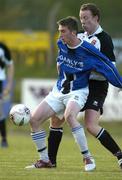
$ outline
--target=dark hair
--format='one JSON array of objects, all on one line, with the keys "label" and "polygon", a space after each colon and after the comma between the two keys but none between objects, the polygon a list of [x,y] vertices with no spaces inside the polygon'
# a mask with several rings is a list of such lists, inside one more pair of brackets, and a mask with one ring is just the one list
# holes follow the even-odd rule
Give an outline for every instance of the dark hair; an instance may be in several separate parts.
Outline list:
[{"label": "dark hair", "polygon": [[58,25],[67,26],[70,31],[76,31],[76,35],[78,32],[78,21],[76,17],[72,16],[68,16],[68,17],[62,19],[57,22]]},{"label": "dark hair", "polygon": [[100,9],[95,5],[97,4],[91,3],[87,3],[82,5],[81,6],[80,10],[84,11],[85,10],[90,10],[93,16],[98,16],[98,21],[100,21]]}]

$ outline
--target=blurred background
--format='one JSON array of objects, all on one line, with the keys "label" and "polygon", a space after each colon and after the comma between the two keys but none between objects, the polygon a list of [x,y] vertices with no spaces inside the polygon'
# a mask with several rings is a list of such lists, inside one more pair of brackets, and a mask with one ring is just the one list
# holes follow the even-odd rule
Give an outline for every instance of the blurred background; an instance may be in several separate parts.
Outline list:
[{"label": "blurred background", "polygon": [[[95,3],[101,10],[101,23],[100,23],[104,30],[110,34],[114,42],[117,68],[122,76],[122,0],[0,0],[0,41],[6,44],[10,48],[15,66],[15,70],[13,94],[13,104],[22,103],[26,104],[28,107],[33,109],[49,92],[55,82],[57,76],[56,65],[56,61],[57,49],[56,45],[57,35],[57,28],[56,21],[67,16],[76,16],[79,20],[79,12],[81,4],[90,2],[91,3]],[[78,162],[81,157],[75,148],[74,141],[72,143],[72,135],[65,122],[64,129],[65,135],[59,152],[58,169],[53,171],[27,171],[23,168],[30,162],[34,162],[37,157],[37,154],[32,144],[29,125],[27,126],[18,127],[14,125],[9,121],[7,121],[8,135],[8,141],[9,147],[5,150],[0,147],[0,179],[20,179],[24,180],[31,179],[53,179],[89,179],[89,174],[91,180],[102,179],[122,179],[121,173],[118,169],[118,166],[113,157],[99,145],[95,138],[91,137],[87,130],[86,133],[90,149],[97,163],[97,170],[91,174],[83,173],[80,165]],[[110,132],[120,146],[122,147],[122,92],[118,93],[118,89],[111,86],[104,106],[104,112],[100,122],[104,128]],[[48,133],[49,131],[49,121],[43,125]],[[82,30],[81,26],[79,21],[79,29]],[[77,169],[77,163],[79,166]],[[84,121],[81,122],[83,125]]]},{"label": "blurred background", "polygon": [[[0,0],[0,41],[4,42],[10,48],[15,65],[15,80],[13,102],[18,103],[22,102],[35,105],[37,101],[36,99],[40,100],[44,96],[47,94],[54,82],[57,75],[56,68],[56,60],[55,60],[57,51],[56,46],[57,33],[57,29],[56,22],[61,18],[71,15],[75,16],[79,19],[79,10],[82,3],[87,3],[89,2],[96,3],[101,10],[101,24],[105,31],[107,31],[112,36],[115,47],[115,51],[117,63],[117,67],[121,75],[122,72],[122,12],[122,0],[91,0],[88,1],[84,0],[60,0],[62,1],[54,0],[20,0]],[[109,103],[112,109],[110,113],[113,118],[112,112],[116,110],[117,114],[120,113],[119,118],[120,120],[122,116],[120,105],[121,103],[120,98],[121,97],[117,98],[116,94],[113,90],[110,97],[115,97],[117,103],[111,104],[109,97]],[[118,103],[118,98],[120,103],[119,106],[119,110],[115,107]],[[79,29],[81,29],[80,22],[79,24]],[[34,103],[35,99],[36,100],[35,104]]]}]

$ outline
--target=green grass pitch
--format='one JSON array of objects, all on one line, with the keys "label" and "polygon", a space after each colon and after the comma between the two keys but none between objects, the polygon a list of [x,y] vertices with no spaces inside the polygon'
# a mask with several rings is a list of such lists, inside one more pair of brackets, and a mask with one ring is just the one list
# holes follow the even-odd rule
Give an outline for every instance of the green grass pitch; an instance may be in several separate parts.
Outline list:
[{"label": "green grass pitch", "polygon": [[[57,168],[49,169],[35,169],[27,170],[23,168],[28,165],[34,162],[38,159],[38,155],[36,151],[35,147],[31,139],[29,130],[29,126],[25,127],[16,127],[10,123],[8,123],[8,137],[9,147],[5,149],[0,148],[0,180],[10,180],[8,179],[15,180],[107,180],[105,179],[112,180],[122,180],[122,170],[119,169],[116,158],[111,155],[108,151],[103,148],[97,140],[93,137],[90,134],[86,133],[88,141],[89,147],[96,161],[97,167],[95,171],[91,172],[84,172],[84,165],[82,161],[82,157],[80,154],[79,150],[76,145],[68,127],[65,124],[64,130],[64,134],[58,155],[58,164]],[[108,129],[118,143],[122,148],[122,123],[112,123],[103,123],[103,126]],[[45,125],[46,129],[48,134],[48,124]]]}]

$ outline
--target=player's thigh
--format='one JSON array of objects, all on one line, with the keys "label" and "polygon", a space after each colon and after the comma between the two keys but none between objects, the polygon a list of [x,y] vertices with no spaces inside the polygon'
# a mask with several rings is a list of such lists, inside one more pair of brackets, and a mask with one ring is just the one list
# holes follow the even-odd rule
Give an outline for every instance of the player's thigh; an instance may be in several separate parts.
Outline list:
[{"label": "player's thigh", "polygon": [[90,126],[94,126],[99,124],[100,112],[101,111],[97,111],[93,109],[86,109],[85,113],[85,117],[84,122],[85,120],[85,125],[89,127]]},{"label": "player's thigh", "polygon": [[64,102],[66,106],[65,115],[69,115],[70,114],[76,116],[77,116],[78,112],[79,114],[80,109],[82,109],[86,102],[88,94],[89,90],[88,92],[88,87],[86,88],[84,88],[76,91],[72,91],[70,96],[67,96],[67,98],[65,102]]},{"label": "player's thigh", "polygon": [[53,110],[56,114],[63,112],[65,108],[64,104],[63,104],[61,99],[60,101],[60,97],[55,96],[54,93],[50,92],[48,96],[47,95],[45,99],[44,99]]},{"label": "player's thigh", "polygon": [[69,101],[67,104],[64,114],[65,119],[74,118],[76,118],[78,113],[79,113],[80,109],[80,108],[79,104],[75,101]]},{"label": "player's thigh", "polygon": [[50,117],[55,114],[54,110],[49,106],[51,105],[48,105],[48,104],[44,99],[35,109],[32,114],[32,120],[37,121],[42,121],[49,118]]}]

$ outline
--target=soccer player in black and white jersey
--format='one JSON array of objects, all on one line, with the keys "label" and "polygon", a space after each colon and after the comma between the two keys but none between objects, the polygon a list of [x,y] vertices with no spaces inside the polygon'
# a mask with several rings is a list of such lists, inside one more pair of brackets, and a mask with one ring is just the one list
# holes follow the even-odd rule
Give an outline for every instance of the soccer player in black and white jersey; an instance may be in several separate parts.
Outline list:
[{"label": "soccer player in black and white jersey", "polygon": [[[9,96],[12,89],[13,79],[14,69],[13,60],[11,58],[11,53],[8,47],[4,44],[0,42],[0,125],[1,141],[1,147],[7,147],[8,145],[7,139],[6,126],[6,119],[3,108],[4,100],[5,99]],[[7,80],[6,83],[5,87],[3,89],[3,85],[5,80]]]},{"label": "soccer player in black and white jersey", "polygon": [[[108,90],[108,83],[106,79],[101,75],[95,72],[92,72],[89,81],[89,95],[86,103],[83,109],[81,110],[85,110],[85,125],[88,131],[99,140],[101,144],[115,156],[118,160],[118,162],[121,169],[122,167],[122,152],[119,146],[108,132],[108,131],[103,128],[99,125],[99,118],[100,116],[103,112],[103,106]],[[98,7],[94,4],[92,3],[82,4],[81,6],[79,14],[80,19],[84,33],[82,33],[78,34],[78,37],[87,41],[91,43],[98,49],[103,53],[114,63],[115,61],[115,56],[113,50],[114,49],[111,37],[102,28],[99,23],[100,23],[100,11]],[[60,142],[62,137],[63,132],[62,123],[64,122],[64,118],[61,123],[61,121],[57,121],[57,117],[53,117],[51,120],[50,127],[50,132],[48,140],[48,154],[52,163],[56,166],[56,158]],[[91,163],[89,159],[85,159],[85,164],[90,163]]]}]

